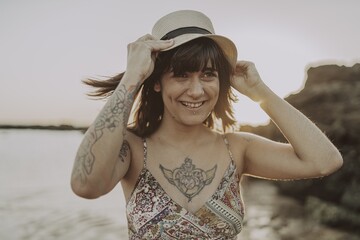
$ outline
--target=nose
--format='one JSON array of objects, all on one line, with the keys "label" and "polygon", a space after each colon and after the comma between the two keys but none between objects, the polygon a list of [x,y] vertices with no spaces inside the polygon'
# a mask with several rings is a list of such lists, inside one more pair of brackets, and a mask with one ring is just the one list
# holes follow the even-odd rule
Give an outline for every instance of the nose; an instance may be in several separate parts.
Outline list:
[{"label": "nose", "polygon": [[195,77],[191,79],[187,93],[187,94],[193,98],[197,98],[201,97],[204,93],[203,85],[198,77]]}]

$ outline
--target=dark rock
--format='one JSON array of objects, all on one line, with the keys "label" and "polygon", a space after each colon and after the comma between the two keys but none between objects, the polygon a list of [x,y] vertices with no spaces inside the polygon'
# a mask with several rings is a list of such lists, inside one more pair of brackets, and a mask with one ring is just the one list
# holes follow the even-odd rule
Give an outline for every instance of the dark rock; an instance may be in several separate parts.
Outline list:
[{"label": "dark rock", "polygon": [[349,207],[347,208],[353,209],[359,211],[360,209],[360,181],[357,179],[353,179],[351,184],[345,188],[344,194],[342,196],[341,201],[342,205]]},{"label": "dark rock", "polygon": [[[323,222],[341,226],[345,223],[354,230],[360,228],[360,118],[360,63],[350,67],[330,65],[315,67],[310,67],[307,72],[307,80],[303,88],[299,93],[291,95],[285,98],[287,101],[311,119],[320,129],[324,131],[332,142],[338,147],[344,158],[344,165],[340,170],[329,176],[317,179],[283,182],[277,182],[281,192],[294,197],[308,204],[309,199],[319,199],[319,202],[326,202],[328,206],[337,206],[340,210],[335,213],[343,212],[330,221],[324,220]],[[280,132],[274,124],[270,123],[269,125],[257,127],[245,126],[241,127],[241,131],[246,131],[261,135],[277,141],[286,141]],[[347,213],[351,213],[349,218],[345,218]],[[329,207],[329,211],[334,209]]]},{"label": "dark rock", "polygon": [[360,225],[360,219],[359,214],[341,206],[325,201],[315,197],[308,197],[305,206],[309,217],[321,223],[325,224],[346,230],[350,230],[360,235],[360,231],[358,227]]}]

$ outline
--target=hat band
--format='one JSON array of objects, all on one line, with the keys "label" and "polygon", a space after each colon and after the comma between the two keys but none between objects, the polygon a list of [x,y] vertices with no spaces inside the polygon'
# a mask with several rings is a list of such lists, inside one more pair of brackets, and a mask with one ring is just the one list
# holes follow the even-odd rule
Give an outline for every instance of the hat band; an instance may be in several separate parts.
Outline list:
[{"label": "hat band", "polygon": [[205,29],[197,27],[185,27],[183,28],[179,28],[172,31],[171,31],[162,37],[161,40],[165,40],[172,39],[178,36],[185,34],[195,33],[204,34],[212,34],[211,32]]}]

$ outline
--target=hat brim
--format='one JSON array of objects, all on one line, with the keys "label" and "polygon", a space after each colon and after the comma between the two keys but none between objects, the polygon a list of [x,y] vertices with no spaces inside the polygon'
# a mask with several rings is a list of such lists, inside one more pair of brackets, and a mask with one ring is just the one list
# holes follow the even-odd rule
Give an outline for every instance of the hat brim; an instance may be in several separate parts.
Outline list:
[{"label": "hat brim", "polygon": [[162,51],[167,51],[177,47],[192,40],[203,37],[209,38],[213,40],[220,46],[232,67],[235,68],[237,60],[237,49],[234,43],[229,39],[223,36],[214,34],[205,34],[192,33],[190,34],[184,34],[173,38],[174,42],[174,45]]}]

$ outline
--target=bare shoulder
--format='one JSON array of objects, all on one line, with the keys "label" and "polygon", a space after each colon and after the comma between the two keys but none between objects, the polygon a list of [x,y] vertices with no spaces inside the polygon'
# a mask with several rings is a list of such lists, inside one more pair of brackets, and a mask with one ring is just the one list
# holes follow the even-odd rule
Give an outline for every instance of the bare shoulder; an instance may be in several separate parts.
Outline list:
[{"label": "bare shoulder", "polygon": [[263,138],[259,136],[248,132],[242,132],[238,131],[238,132],[227,133],[226,136],[229,141],[230,144],[235,145],[241,147],[239,146],[246,148],[250,142]]},{"label": "bare shoulder", "polygon": [[138,136],[131,131],[130,130],[126,130],[125,139],[131,147],[135,146],[142,142],[142,138]]},{"label": "bare shoulder", "polygon": [[233,132],[231,133],[227,133],[225,134],[227,141],[228,141],[230,150],[233,156],[234,161],[237,166],[237,167],[241,173],[243,172],[244,164],[244,159],[247,147],[248,147],[249,143],[255,139],[256,139],[256,135],[250,134],[252,133],[238,132]]}]

